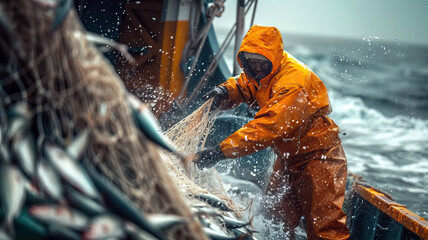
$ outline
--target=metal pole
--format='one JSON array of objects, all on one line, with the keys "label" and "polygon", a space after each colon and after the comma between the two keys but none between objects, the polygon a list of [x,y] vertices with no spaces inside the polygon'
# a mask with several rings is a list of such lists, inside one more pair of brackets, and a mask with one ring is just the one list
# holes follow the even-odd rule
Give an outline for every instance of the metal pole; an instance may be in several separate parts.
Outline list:
[{"label": "metal pole", "polygon": [[245,21],[245,0],[238,0],[237,3],[237,13],[236,22],[237,26],[235,36],[234,57],[233,71],[233,75],[238,75],[241,71],[241,70],[236,58],[240,47],[243,36],[243,33]]}]

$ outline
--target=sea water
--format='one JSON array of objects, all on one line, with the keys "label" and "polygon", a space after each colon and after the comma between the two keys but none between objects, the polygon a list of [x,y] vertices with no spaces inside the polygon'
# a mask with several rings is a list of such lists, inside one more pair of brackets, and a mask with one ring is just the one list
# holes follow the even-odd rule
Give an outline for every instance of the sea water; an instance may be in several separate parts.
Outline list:
[{"label": "sea water", "polygon": [[291,53],[304,62],[324,81],[328,90],[333,110],[331,117],[339,126],[343,133],[341,137],[348,160],[348,169],[355,174],[361,175],[368,183],[389,193],[398,202],[405,205],[412,211],[426,218],[428,217],[428,46],[414,46],[401,43],[386,43],[378,38],[366,38],[358,40],[330,39],[326,38],[310,39],[301,36],[290,38],[286,47]]},{"label": "sea water", "polygon": [[[355,40],[307,36],[288,35],[283,33],[285,50],[309,66],[324,82],[328,90],[333,111],[330,116],[339,126],[342,132],[341,137],[348,161],[348,171],[361,176],[371,185],[392,195],[395,201],[406,206],[412,211],[426,219],[428,218],[428,46],[418,46],[395,42],[384,42],[380,37],[367,37]],[[272,224],[262,217],[256,217],[254,225],[266,228],[270,231],[282,234],[277,225]],[[245,188],[241,180],[233,179],[227,174],[223,174],[227,186],[240,185]],[[225,54],[226,61],[230,67],[234,61],[233,48],[229,47]],[[253,185],[250,192],[259,204],[262,190],[256,191]]]}]

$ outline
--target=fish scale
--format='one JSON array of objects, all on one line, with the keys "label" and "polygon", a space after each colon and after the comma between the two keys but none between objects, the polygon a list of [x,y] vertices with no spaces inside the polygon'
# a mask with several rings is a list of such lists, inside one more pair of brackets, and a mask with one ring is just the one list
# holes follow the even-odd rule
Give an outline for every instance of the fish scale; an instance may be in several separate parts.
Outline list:
[{"label": "fish scale", "polygon": [[9,163],[11,158],[9,151],[5,145],[4,144],[0,144],[0,163]]},{"label": "fish scale", "polygon": [[29,108],[27,103],[25,102],[19,102],[10,107],[7,111],[7,119],[8,127],[6,133],[6,141],[10,141],[13,138],[18,135],[24,134],[28,129],[28,128],[31,124],[31,116]]},{"label": "fish scale", "polygon": [[53,144],[47,143],[45,146],[45,152],[47,158],[53,166],[60,174],[64,179],[67,182],[74,187],[88,196],[95,199],[99,198],[99,195],[95,187],[92,182],[86,174],[82,167],[79,166],[77,162],[72,159],[61,149]]},{"label": "fish scale", "polygon": [[233,212],[233,210],[228,207],[222,200],[215,196],[210,194],[197,194],[199,195],[194,195],[194,197],[208,203],[209,204],[213,207],[217,208],[223,211],[229,212]]},{"label": "fish scale", "polygon": [[88,129],[85,129],[85,130],[79,133],[71,143],[67,146],[66,151],[74,160],[79,160],[83,153],[86,148],[89,141],[89,133],[90,133]]},{"label": "fish scale", "polygon": [[18,216],[20,212],[25,199],[25,182],[26,182],[18,168],[8,164],[3,164],[0,168],[0,203],[2,208],[4,212],[3,214],[4,218],[3,221],[7,226],[11,228],[13,223],[13,219]]},{"label": "fish scale", "polygon": [[184,224],[190,222],[190,219],[186,219],[182,217],[176,215],[166,214],[151,214],[147,216],[148,220],[155,226],[156,226],[162,231],[164,231],[171,228],[172,227],[180,224]]},{"label": "fish scale", "polygon": [[58,200],[62,198],[63,188],[60,178],[57,173],[47,162],[44,158],[41,158],[38,165],[37,170],[37,179],[38,179],[41,186],[46,193],[50,197],[54,199]]},{"label": "fish scale", "polygon": [[33,178],[35,170],[36,159],[36,153],[34,137],[31,134],[27,133],[21,138],[20,138],[13,142],[13,146],[12,146],[15,157],[18,165],[26,176],[31,179]]},{"label": "fish scale", "polygon": [[[25,100],[8,108],[7,124],[0,120],[0,145],[2,143],[0,167],[11,161],[6,155],[12,151],[16,166],[15,172],[19,173],[23,181],[27,181],[24,175],[31,177],[35,175],[34,181],[27,185],[27,191],[33,193],[42,200],[49,200],[50,208],[41,200],[35,208],[34,202],[27,201],[21,216],[28,216],[27,220],[33,220],[38,224],[42,218],[44,230],[49,234],[45,238],[66,239],[81,239],[80,233],[76,234],[75,226],[65,224],[64,221],[80,221],[78,229],[84,225],[83,217],[76,213],[71,214],[77,206],[92,208],[93,216],[97,217],[101,214],[117,214],[119,226],[130,220],[142,227],[147,227],[141,231],[148,231],[163,238],[163,233],[177,224],[190,223],[195,227],[193,220],[172,215],[157,214],[146,220],[146,214],[136,207],[122,191],[115,191],[114,184],[108,185],[99,184],[95,186],[82,166],[78,161],[81,157],[88,144],[89,130],[84,130],[77,135],[72,143],[65,148],[45,141],[54,139],[60,143],[68,142],[61,137],[68,139],[77,131],[76,126],[82,126],[79,117],[75,117],[80,109],[64,113],[60,108],[72,102],[73,84],[63,81],[74,75],[61,71],[61,64],[57,64],[52,57],[49,62],[58,68],[59,79],[55,79],[54,87],[58,88],[61,94],[60,98],[56,98],[54,89],[50,89],[50,75],[48,71],[40,73],[32,63],[28,70],[29,74],[19,72],[11,81],[19,81],[19,97]],[[69,26],[67,20],[76,15],[67,13],[73,10],[71,0],[30,0],[19,6],[29,5],[34,7],[35,12],[41,7],[44,11],[49,10],[49,21],[46,25],[52,35],[54,31],[58,37],[63,37],[63,29]],[[140,106],[132,112],[137,119],[136,124],[149,139],[183,159],[184,157],[156,126],[157,121],[149,109],[144,109]],[[14,37],[14,28],[20,29],[21,21],[8,23],[3,17],[13,13],[0,11],[0,31],[12,30],[6,37],[12,37],[6,43],[16,55],[17,49],[13,48],[20,42],[20,36]],[[103,118],[111,106],[108,100],[101,105],[100,113]],[[18,229],[31,228],[29,221],[25,221]],[[37,114],[37,126],[32,119],[32,113]],[[30,102],[33,108],[30,113],[26,99]],[[26,66],[28,58],[18,60]],[[8,54],[0,46],[0,55]],[[73,196],[78,204],[73,205],[71,196]],[[79,53],[79,49],[74,49],[72,54]],[[90,111],[85,117],[93,117]],[[23,193],[22,202],[25,198],[25,187]],[[222,204],[215,203],[216,206],[222,208]],[[103,189],[102,197],[97,194]],[[224,228],[217,220],[216,225]],[[4,40],[5,36],[1,35],[0,41]],[[28,81],[31,89],[26,89]],[[90,215],[82,210],[82,215]],[[31,85],[33,79],[37,85]],[[41,65],[46,62],[41,58]],[[37,95],[43,93],[42,99]],[[86,163],[93,159],[85,159]],[[79,66],[70,64],[74,68]],[[37,145],[33,139],[37,138]],[[76,82],[80,79],[71,79]],[[161,228],[160,234],[156,231]],[[6,28],[2,23],[7,23]],[[81,99],[84,104],[86,99]],[[0,110],[5,110],[2,105]],[[75,195],[69,193],[74,191]],[[41,135],[31,135],[37,133]],[[98,150],[95,146],[93,150]]]},{"label": "fish scale", "polygon": [[36,205],[29,207],[28,211],[30,215],[39,220],[46,223],[51,224],[57,224],[68,228],[77,229],[84,229],[87,225],[88,221],[88,217],[82,213],[74,209],[65,206],[45,204],[46,205]]},{"label": "fish scale", "polygon": [[6,133],[5,132],[6,141],[9,141],[16,136],[25,132],[29,125],[28,121],[24,119],[21,117],[15,117],[11,119],[10,118],[9,123],[10,125]]},{"label": "fish scale", "polygon": [[139,227],[148,232],[159,239],[165,239],[162,234],[157,227],[151,224],[143,213],[137,209],[137,207],[116,188],[113,184],[109,183],[107,179],[101,176],[93,169],[87,168],[87,171],[89,175],[98,189],[103,195],[104,201],[111,211],[117,215],[132,222]]},{"label": "fish scale", "polygon": [[89,216],[96,216],[107,212],[107,211],[102,204],[91,199],[70,187],[66,187],[65,194],[69,204],[73,207],[83,212]]}]

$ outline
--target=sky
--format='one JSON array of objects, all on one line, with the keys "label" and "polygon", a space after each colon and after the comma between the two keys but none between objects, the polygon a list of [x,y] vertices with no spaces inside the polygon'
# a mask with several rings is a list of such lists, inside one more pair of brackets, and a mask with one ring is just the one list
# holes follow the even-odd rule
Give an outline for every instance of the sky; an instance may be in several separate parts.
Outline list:
[{"label": "sky", "polygon": [[[282,32],[288,33],[312,35],[320,35],[347,38],[368,39],[372,38],[381,39],[390,42],[406,43],[422,45],[428,45],[428,0],[308,0],[259,0],[255,20],[255,24],[275,26]],[[237,0],[226,0],[225,5],[225,10],[222,16],[214,21],[214,26],[229,26],[235,21],[236,15],[236,4]],[[247,15],[245,33],[248,28],[251,18],[252,9]]]}]

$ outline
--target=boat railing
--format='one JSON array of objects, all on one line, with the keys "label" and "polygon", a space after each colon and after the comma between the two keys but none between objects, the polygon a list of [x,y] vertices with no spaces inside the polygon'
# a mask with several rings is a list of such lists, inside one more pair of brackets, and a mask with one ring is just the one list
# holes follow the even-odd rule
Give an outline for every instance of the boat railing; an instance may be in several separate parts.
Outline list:
[{"label": "boat railing", "polygon": [[412,239],[428,239],[428,221],[422,217],[409,210],[406,206],[396,202],[386,193],[366,183],[361,177],[353,178],[352,177],[347,179],[353,183],[351,188],[347,194],[347,199],[345,200],[344,209],[347,213],[347,219],[349,228],[351,233],[350,239],[387,239],[391,240]]}]

